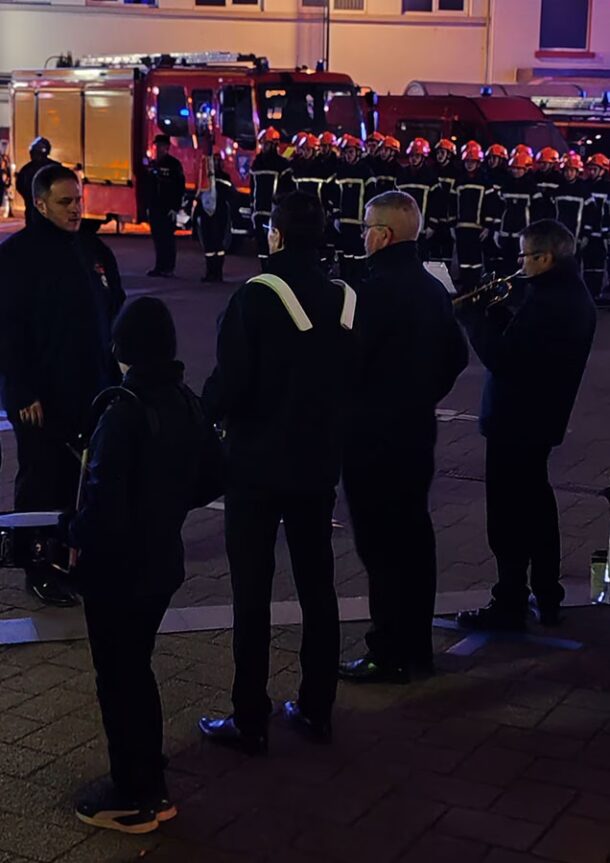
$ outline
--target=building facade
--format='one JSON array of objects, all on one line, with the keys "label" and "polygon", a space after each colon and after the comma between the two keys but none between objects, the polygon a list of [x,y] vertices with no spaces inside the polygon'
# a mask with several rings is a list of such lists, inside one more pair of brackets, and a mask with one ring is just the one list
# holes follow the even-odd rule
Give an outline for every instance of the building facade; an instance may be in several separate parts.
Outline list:
[{"label": "building facade", "polygon": [[[329,44],[330,69],[349,73],[357,83],[382,92],[402,93],[411,80],[482,82],[512,82],[542,75],[572,72],[574,76],[603,75],[610,65],[610,17],[607,0],[330,0]],[[0,0],[0,72],[53,65],[54,56],[70,51],[74,57],[104,54],[190,52],[213,50],[252,53],[267,56],[274,67],[314,66],[326,53],[325,0],[49,0],[43,3]]]}]

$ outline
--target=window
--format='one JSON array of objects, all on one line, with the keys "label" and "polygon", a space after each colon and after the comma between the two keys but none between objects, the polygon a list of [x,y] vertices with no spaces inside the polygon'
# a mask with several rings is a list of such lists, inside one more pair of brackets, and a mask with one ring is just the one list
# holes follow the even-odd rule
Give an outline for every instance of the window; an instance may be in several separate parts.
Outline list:
[{"label": "window", "polygon": [[238,85],[229,85],[224,87],[221,93],[221,122],[222,134],[226,137],[231,139],[246,149],[254,149],[256,143],[252,107],[252,94],[250,86]]},{"label": "window", "polygon": [[91,5],[98,6],[107,5],[113,3],[116,5],[132,5],[153,6],[157,6],[158,4],[157,0],[86,0],[86,5]]},{"label": "window", "polygon": [[334,9],[338,11],[364,11],[364,0],[334,0]]},{"label": "window", "polygon": [[523,143],[531,147],[536,152],[546,146],[550,146],[556,149],[561,153],[565,152],[567,148],[566,141],[554,124],[549,121],[532,122],[504,121],[489,123],[489,143],[495,142],[500,143],[510,150],[519,143]]},{"label": "window", "polygon": [[466,12],[467,0],[402,0],[402,9],[403,13],[421,13],[444,12]]},{"label": "window", "polygon": [[588,46],[590,0],[542,0],[540,32],[540,48],[544,50],[561,49],[570,50],[586,50]]},{"label": "window", "polygon": [[190,112],[187,105],[184,88],[176,85],[159,87],[157,103],[157,125],[162,132],[173,137],[189,137],[189,119]]},{"label": "window", "polygon": [[192,93],[192,101],[196,132],[200,139],[210,133],[213,123],[214,112],[213,99],[213,90],[209,89],[195,89]]},{"label": "window", "polygon": [[312,7],[325,8],[327,4],[325,0],[301,0],[301,5],[304,7]]},{"label": "window", "polygon": [[195,0],[195,5],[200,6],[222,6],[222,7],[226,6],[226,0]]},{"label": "window", "polygon": [[262,128],[271,125],[279,130],[283,140],[288,141],[299,131],[310,131],[316,134],[329,130],[338,135],[349,133],[355,135],[361,135],[361,117],[357,99],[353,89],[342,85],[332,86],[313,83],[309,84],[296,83],[258,86],[259,115]]}]

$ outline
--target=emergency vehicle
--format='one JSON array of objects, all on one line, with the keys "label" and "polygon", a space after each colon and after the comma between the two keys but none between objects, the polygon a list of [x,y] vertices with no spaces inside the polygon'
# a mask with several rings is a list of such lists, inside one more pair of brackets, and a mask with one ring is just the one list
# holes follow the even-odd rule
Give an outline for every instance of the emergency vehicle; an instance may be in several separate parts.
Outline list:
[{"label": "emergency vehicle", "polygon": [[433,145],[443,137],[461,143],[475,139],[485,148],[493,143],[503,144],[510,152],[518,143],[526,143],[536,152],[545,146],[552,146],[561,153],[567,150],[566,141],[538,106],[525,97],[494,96],[411,95],[393,96],[378,96],[376,102],[377,128],[381,133],[392,136],[400,140],[403,150],[413,138],[423,137]]},{"label": "emergency vehicle", "polygon": [[355,84],[348,75],[306,69],[272,70],[266,58],[217,52],[195,54],[127,55],[82,58],[69,68],[13,72],[11,83],[11,132],[13,171],[29,160],[28,146],[38,134],[51,140],[53,158],[80,172],[83,180],[85,218],[99,220],[116,219],[117,224],[144,221],[143,179],[155,135],[161,132],[170,136],[173,154],[183,163],[188,197],[193,198],[199,189],[206,188],[210,154],[221,152],[225,169],[240,194],[234,218],[234,233],[246,233],[249,210],[249,170],[257,149],[257,133],[272,124],[286,144],[299,131],[361,134],[362,121]]},{"label": "emergency vehicle", "polygon": [[579,96],[569,97],[552,95],[532,96],[532,100],[556,126],[567,141],[569,149],[578,152],[583,159],[597,152],[610,153],[610,93],[604,93],[603,97],[593,97]]}]

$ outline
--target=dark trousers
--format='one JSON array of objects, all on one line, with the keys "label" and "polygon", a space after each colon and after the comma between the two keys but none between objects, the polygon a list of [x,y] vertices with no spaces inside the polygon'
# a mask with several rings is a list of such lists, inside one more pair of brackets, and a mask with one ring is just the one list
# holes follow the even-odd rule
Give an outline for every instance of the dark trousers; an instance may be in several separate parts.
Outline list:
[{"label": "dark trousers", "polygon": [[164,272],[173,272],[175,268],[176,258],[175,221],[168,213],[163,211],[151,210],[150,215],[150,226],[155,252],[155,269]]},{"label": "dark trousers", "polygon": [[603,288],[605,277],[607,250],[603,238],[593,237],[589,240],[582,253],[583,265],[584,270],[583,275],[588,288],[592,296],[596,299],[601,293]]},{"label": "dark trousers", "polygon": [[507,236],[500,237],[500,261],[497,270],[497,275],[503,277],[511,275],[519,269],[519,264],[518,257],[520,249],[519,237]]},{"label": "dark trousers", "polygon": [[102,599],[85,597],[84,606],[93,663],[96,672],[97,694],[107,738],[112,780],[116,787],[125,795],[138,801],[154,800],[167,795],[164,776],[162,709],[156,680],[150,665],[157,631],[172,595],[153,597]]},{"label": "dark trousers", "polygon": [[459,267],[461,291],[466,292],[474,289],[479,285],[483,267],[481,233],[481,228],[462,227],[458,226],[456,230],[456,249]]},{"label": "dark trousers", "polygon": [[269,223],[270,216],[259,214],[254,217],[254,233],[257,250],[257,255],[263,271],[265,270],[269,255],[269,251],[267,233],[267,228],[264,226]]},{"label": "dark trousers", "polygon": [[557,507],[553,490],[548,479],[548,463],[551,447],[543,445],[525,445],[488,439],[486,455],[487,529],[489,545],[497,561],[498,581],[492,591],[495,601],[510,610],[520,612],[526,609],[529,596],[528,572],[530,568],[531,588],[541,608],[556,608],[565,596],[560,581],[560,538]]},{"label": "dark trousers", "polygon": [[235,666],[233,690],[234,715],[237,726],[246,733],[259,733],[265,730],[272,706],[266,691],[269,670],[270,606],[275,562],[274,551],[279,523],[283,518],[294,578],[303,618],[300,656],[302,677],[298,698],[300,707],[306,715],[317,721],[328,721],[336,692],[340,643],[338,609],[334,585],[334,563],[331,539],[335,495],[333,489],[318,493],[278,493],[263,491],[229,491],[225,498],[225,518],[227,551],[231,572],[234,602],[234,624],[233,643]]},{"label": "dark trousers", "polygon": [[14,415],[10,417],[15,432],[17,447],[18,469],[15,481],[15,510],[20,511],[51,511],[75,506],[80,466],[78,458],[70,451],[64,441],[68,439],[68,435],[64,435],[60,429],[52,430],[51,424],[42,429],[21,423]]},{"label": "dark trousers", "polygon": [[428,497],[434,470],[433,449],[429,447],[413,454],[407,469],[397,478],[395,464],[379,465],[375,469],[359,466],[357,461],[345,466],[343,479],[353,527],[356,549],[367,571],[369,586],[369,603],[372,626],[365,638],[371,655],[379,664],[394,667],[408,667],[410,663],[426,665],[432,661],[432,626],[436,589],[436,559],[435,538],[428,507]]},{"label": "dark trousers", "polygon": [[435,228],[435,232],[430,241],[429,250],[430,260],[444,262],[450,271],[453,257],[454,243],[449,227],[444,224],[440,224]]}]

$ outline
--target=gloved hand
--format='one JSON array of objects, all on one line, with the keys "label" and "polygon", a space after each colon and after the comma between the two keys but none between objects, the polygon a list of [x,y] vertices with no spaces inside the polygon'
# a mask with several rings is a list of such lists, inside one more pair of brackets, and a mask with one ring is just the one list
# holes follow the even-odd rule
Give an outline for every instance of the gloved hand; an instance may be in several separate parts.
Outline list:
[{"label": "gloved hand", "polygon": [[480,242],[485,242],[488,238],[490,234],[490,230],[486,228],[481,231],[480,238]]},{"label": "gloved hand", "polygon": [[435,229],[429,227],[425,229],[425,231],[424,235],[426,240],[430,240],[434,235],[435,233]]}]

